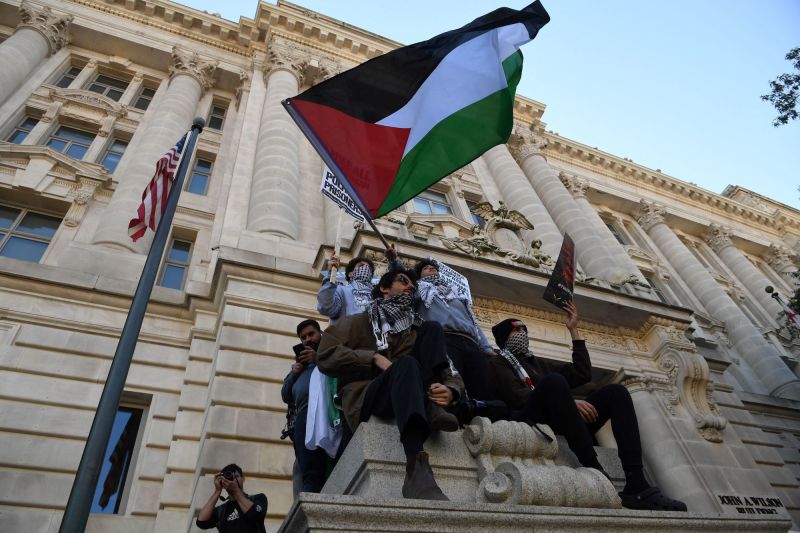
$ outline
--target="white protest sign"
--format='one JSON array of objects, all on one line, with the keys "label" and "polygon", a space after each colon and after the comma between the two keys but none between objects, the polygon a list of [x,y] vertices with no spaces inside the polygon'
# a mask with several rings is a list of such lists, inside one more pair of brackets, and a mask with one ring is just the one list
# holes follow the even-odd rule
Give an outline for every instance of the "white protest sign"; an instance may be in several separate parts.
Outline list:
[{"label": "white protest sign", "polygon": [[349,195],[341,183],[329,169],[325,167],[323,173],[321,185],[321,193],[332,200],[343,209],[351,216],[361,222],[365,222],[366,220],[354,201]]},{"label": "white protest sign", "polygon": [[437,270],[441,278],[445,280],[452,286],[456,287],[460,297],[465,297],[467,301],[472,301],[471,293],[468,281],[464,276],[440,261],[437,261],[438,266]]}]

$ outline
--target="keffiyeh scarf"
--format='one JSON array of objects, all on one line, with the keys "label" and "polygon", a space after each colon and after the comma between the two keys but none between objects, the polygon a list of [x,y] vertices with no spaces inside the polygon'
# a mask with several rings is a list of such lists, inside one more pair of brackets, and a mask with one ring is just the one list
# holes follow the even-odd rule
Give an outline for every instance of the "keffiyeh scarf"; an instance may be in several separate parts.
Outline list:
[{"label": "keffiyeh scarf", "polygon": [[354,269],[350,275],[350,284],[355,302],[361,310],[366,310],[371,300],[371,293],[373,288],[372,281],[372,271],[368,265],[363,265]]},{"label": "keffiyeh scarf", "polygon": [[449,306],[449,302],[459,297],[458,290],[444,279],[438,274],[421,278],[418,284],[418,291],[421,299],[426,308],[430,308],[434,297],[438,295],[445,304]]},{"label": "keffiyeh scarf", "polygon": [[413,294],[400,294],[386,299],[378,298],[371,302],[367,308],[367,312],[372,326],[373,333],[375,337],[378,351],[388,349],[388,334],[396,334],[406,331],[414,324],[421,320],[413,310]]},{"label": "keffiyeh scarf", "polygon": [[529,339],[527,333],[516,333],[508,337],[504,349],[500,350],[500,355],[506,359],[511,365],[517,375],[527,386],[531,390],[535,389],[532,379],[516,357],[520,356],[528,358],[533,357],[533,353],[529,351]]}]

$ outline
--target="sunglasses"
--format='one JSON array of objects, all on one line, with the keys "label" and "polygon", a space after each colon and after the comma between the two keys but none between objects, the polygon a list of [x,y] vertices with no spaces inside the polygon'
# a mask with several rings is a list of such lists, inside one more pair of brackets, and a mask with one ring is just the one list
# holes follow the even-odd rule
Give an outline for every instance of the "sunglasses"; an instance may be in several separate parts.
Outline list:
[{"label": "sunglasses", "polygon": [[413,283],[411,279],[404,275],[398,275],[393,281],[393,282],[397,282],[402,284],[406,286],[413,285]]}]

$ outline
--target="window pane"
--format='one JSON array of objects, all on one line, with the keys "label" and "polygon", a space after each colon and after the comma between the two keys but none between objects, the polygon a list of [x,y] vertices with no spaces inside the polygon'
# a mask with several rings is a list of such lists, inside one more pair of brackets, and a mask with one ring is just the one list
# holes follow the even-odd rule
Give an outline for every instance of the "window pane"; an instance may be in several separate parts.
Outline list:
[{"label": "window pane", "polygon": [[167,264],[165,268],[160,286],[182,290],[184,273],[186,269],[185,267]]},{"label": "window pane", "polygon": [[415,210],[422,214],[426,214],[430,215],[432,213],[429,202],[416,198],[415,197],[414,202]]},{"label": "window pane", "polygon": [[115,101],[119,100],[123,93],[124,92],[114,89],[110,89],[106,94],[108,97]]},{"label": "window pane", "polygon": [[5,206],[0,205],[0,228],[10,229],[13,223],[20,214],[21,210]]},{"label": "window pane", "polygon": [[29,132],[27,131],[16,129],[11,135],[8,139],[8,142],[15,144],[20,144],[27,136]]},{"label": "window pane", "polygon": [[87,147],[81,145],[73,144],[67,149],[66,154],[76,159],[82,159],[85,154],[87,150]]},{"label": "window pane", "polygon": [[66,88],[70,85],[74,78],[71,76],[65,75],[67,76],[64,76],[56,82],[56,86],[60,88]]},{"label": "window pane", "polygon": [[115,170],[121,158],[121,155],[111,152],[109,152],[102,161],[102,165],[107,169],[109,173],[113,173]]},{"label": "window pane", "polygon": [[115,140],[112,145],[110,149],[111,150],[120,154],[124,153],[124,152],[127,147],[127,143],[123,141]]},{"label": "window pane", "polygon": [[136,102],[134,105],[135,108],[142,110],[147,110],[148,107],[150,103],[150,100],[145,98],[140,97]]},{"label": "window pane", "polygon": [[224,107],[218,106],[213,106],[212,114],[222,116],[224,116],[226,110]]},{"label": "window pane", "polygon": [[20,126],[20,128],[23,128],[29,130],[33,128],[38,122],[38,119],[28,117],[25,120]]},{"label": "window pane", "polygon": [[169,260],[182,263],[188,263],[190,254],[191,243],[185,241],[181,241],[175,240],[171,249],[169,253]]},{"label": "window pane", "polygon": [[212,163],[208,161],[198,159],[195,166],[196,169],[210,173],[212,165]]},{"label": "window pane", "polygon": [[432,206],[434,214],[448,214],[451,212],[449,206],[441,204],[434,202],[432,202]]},{"label": "window pane", "polygon": [[104,456],[103,462],[91,506],[91,512],[113,514],[118,513],[121,501],[122,492],[125,486],[139,430],[143,410],[125,407],[119,407],[113,423],[111,435]]},{"label": "window pane", "polygon": [[0,256],[9,257],[29,261],[38,262],[41,258],[48,246],[46,242],[35,241],[12,235],[9,240],[0,252]]},{"label": "window pane", "polygon": [[22,221],[17,227],[17,231],[49,239],[52,238],[60,224],[61,219],[37,213],[28,212],[24,217]]},{"label": "window pane", "polygon": [[119,89],[124,89],[128,87],[128,82],[109,77],[110,76],[101,75],[97,77],[96,82],[112,87],[115,87]]},{"label": "window pane", "polygon": [[206,191],[206,186],[208,179],[208,177],[202,174],[197,173],[193,173],[190,178],[189,184],[186,191],[197,194],[204,195]]},{"label": "window pane", "polygon": [[147,97],[151,98],[155,95],[155,90],[150,88],[146,88],[142,89],[141,95]]},{"label": "window pane", "polygon": [[93,134],[83,131],[67,127],[61,127],[55,136],[67,139],[87,143],[85,144],[90,144],[93,140],[95,136]]},{"label": "window pane", "polygon": [[208,127],[212,129],[220,130],[222,126],[223,122],[222,118],[215,116],[211,116],[209,122]]},{"label": "window pane", "polygon": [[48,146],[62,153],[67,145],[66,141],[62,141],[57,139],[50,139],[48,142],[47,146]]},{"label": "window pane", "polygon": [[105,91],[106,87],[102,85],[97,84],[93,84],[87,89],[90,91],[101,94]]}]

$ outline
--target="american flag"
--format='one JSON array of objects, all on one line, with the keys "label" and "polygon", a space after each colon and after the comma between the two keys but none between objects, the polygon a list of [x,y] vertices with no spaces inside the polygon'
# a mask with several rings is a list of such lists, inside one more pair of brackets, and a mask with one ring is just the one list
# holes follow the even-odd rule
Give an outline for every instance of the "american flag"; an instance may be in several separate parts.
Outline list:
[{"label": "american flag", "polygon": [[181,160],[183,149],[189,134],[187,133],[166,153],[158,160],[155,174],[146,187],[142,195],[142,201],[137,210],[135,217],[130,220],[128,234],[134,242],[144,235],[148,227],[154,232],[166,208],[167,200],[170,189]]}]

